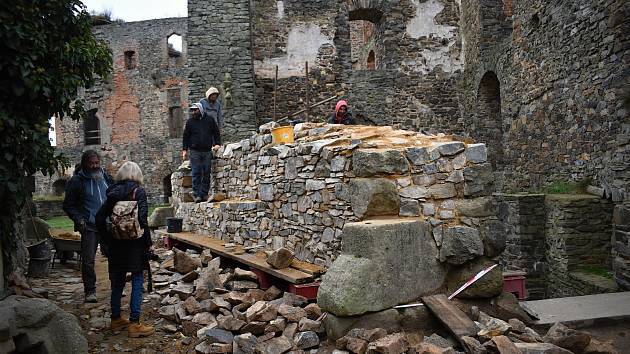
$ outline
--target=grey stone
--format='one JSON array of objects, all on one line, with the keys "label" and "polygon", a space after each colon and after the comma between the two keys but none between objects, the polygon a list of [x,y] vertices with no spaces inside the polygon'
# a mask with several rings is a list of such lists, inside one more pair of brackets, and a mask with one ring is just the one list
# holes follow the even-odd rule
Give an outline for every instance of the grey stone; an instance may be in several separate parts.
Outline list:
[{"label": "grey stone", "polygon": [[550,343],[520,343],[516,342],[515,345],[518,350],[520,350],[522,354],[573,354],[573,352],[562,348]]},{"label": "grey stone", "polygon": [[427,188],[421,186],[413,185],[414,186],[410,186],[402,188],[399,193],[401,197],[405,198],[416,199],[425,198],[429,196],[429,192]]},{"label": "grey stone", "polygon": [[400,197],[396,189],[396,185],[391,181],[386,179],[354,179],[350,181],[349,186],[350,204],[355,215],[360,218],[383,215],[398,215],[400,207]]},{"label": "grey stone", "polygon": [[301,319],[307,317],[307,312],[303,309],[299,307],[296,307],[288,305],[283,304],[278,307],[278,313],[285,318],[290,322],[297,322]]},{"label": "grey stone", "polygon": [[480,198],[466,199],[456,199],[456,207],[459,212],[461,216],[476,217],[480,217],[497,216],[498,211],[496,202],[493,197],[478,197]]},{"label": "grey stone", "polygon": [[246,323],[245,321],[238,319],[237,319],[232,316],[218,316],[217,319],[218,326],[223,329],[230,331],[239,331]]},{"label": "grey stone", "polygon": [[427,147],[411,147],[406,149],[406,155],[410,162],[414,165],[419,166],[423,165],[428,162],[432,161],[429,153]]},{"label": "grey stone", "polygon": [[[10,338],[19,336],[21,334],[27,334],[30,343],[42,342],[48,353],[61,353],[66,352],[68,348],[73,348],[73,352],[82,353],[88,353],[88,341],[82,336],[83,332],[76,317],[64,311],[49,300],[29,298],[14,295],[6,298],[0,302],[0,314],[1,322],[9,324],[7,328],[3,329],[4,335]],[[0,349],[10,349],[12,346],[4,346],[0,342]]]},{"label": "grey stone", "polygon": [[453,184],[451,183],[444,183],[442,184],[435,184],[429,187],[428,194],[435,199],[443,199],[455,197],[457,193]]},{"label": "grey stone", "polygon": [[312,191],[321,190],[326,188],[326,184],[325,181],[323,181],[310,179],[306,181],[305,187],[307,191]]},{"label": "grey stone", "polygon": [[175,321],[176,320],[175,315],[175,306],[173,305],[162,306],[158,311],[158,313],[161,317],[171,321]]},{"label": "grey stone", "polygon": [[246,314],[247,322],[258,321],[265,322],[270,321],[276,318],[278,313],[276,307],[265,301],[258,301],[246,310]]},{"label": "grey stone", "polygon": [[192,322],[200,325],[207,326],[216,326],[217,324],[215,316],[208,312],[202,312],[197,314],[193,316]]},{"label": "grey stone", "polygon": [[181,274],[186,274],[195,270],[199,267],[201,267],[201,263],[200,259],[192,257],[185,252],[182,252],[174,248],[174,266],[177,272]]},{"label": "grey stone", "polygon": [[400,211],[399,215],[405,217],[419,216],[420,214],[420,205],[418,201],[417,200],[413,200],[403,199],[401,202]]},{"label": "grey stone", "polygon": [[482,222],[479,228],[480,234],[484,247],[484,254],[489,257],[496,257],[502,254],[506,247],[507,235],[507,231],[505,230],[505,226],[502,222],[495,220],[487,220]]},{"label": "grey stone", "polygon": [[465,154],[467,161],[474,163],[483,163],[487,161],[487,150],[485,144],[478,143],[480,144],[470,144],[466,147]]},{"label": "grey stone", "polygon": [[357,177],[371,177],[380,175],[397,174],[403,174],[409,171],[409,164],[401,150],[356,150],[352,156],[353,171]]},{"label": "grey stone", "polygon": [[263,354],[281,354],[286,352],[291,349],[293,345],[291,341],[287,338],[283,336],[279,336],[281,337],[276,337],[264,342],[259,342],[256,346],[256,352]]},{"label": "grey stone", "polygon": [[[503,279],[502,272],[500,267],[495,267],[494,269],[458,295],[459,298],[491,298],[500,295],[503,290]],[[460,267],[454,268],[449,272],[446,283],[449,293],[452,293],[464,284],[480,271],[494,264],[490,259],[482,257],[466,263]]]},{"label": "grey stone", "polygon": [[470,166],[464,169],[464,177],[465,181],[464,186],[464,196],[480,196],[489,195],[493,190],[494,177],[492,171],[492,167],[488,162],[483,164]]},{"label": "grey stone", "polygon": [[342,254],[337,258],[324,276],[318,294],[318,305],[325,311],[341,316],[351,316],[385,309],[415,299],[439,287],[444,280],[445,272],[442,266],[437,260],[438,250],[429,233],[427,224],[421,221],[405,219],[386,219],[346,224],[343,231],[344,239]]},{"label": "grey stone", "polygon": [[437,146],[437,149],[442,156],[451,156],[459,153],[463,151],[464,151],[465,147],[464,143],[460,142],[449,142],[445,143],[442,143]]},{"label": "grey stone", "polygon": [[274,199],[274,185],[272,184],[260,184],[259,187],[259,199],[263,201],[273,201]]},{"label": "grey stone", "polygon": [[318,346],[320,342],[317,333],[310,331],[306,331],[304,332],[300,332],[296,334],[294,341],[296,346],[300,349],[307,349],[312,348]]},{"label": "grey stone", "polygon": [[454,226],[446,229],[444,233],[443,242],[440,251],[440,260],[448,262],[449,264],[460,265],[483,254],[484,249],[483,244],[477,229],[464,226]]},{"label": "grey stone", "polygon": [[148,221],[148,226],[151,228],[156,228],[166,226],[166,218],[170,217],[174,217],[174,208],[170,206],[168,207],[158,207],[154,209],[153,213],[149,216]]},{"label": "grey stone", "polygon": [[213,328],[205,332],[205,338],[212,343],[223,343],[227,344],[227,343],[231,344],[234,338],[233,334],[229,331],[223,330],[224,329]]},{"label": "grey stone", "polygon": [[244,280],[249,281],[256,282],[258,281],[258,277],[254,272],[245,270],[238,268],[236,268],[233,275],[234,279],[239,280]]},{"label": "grey stone", "polygon": [[312,320],[305,317],[299,320],[298,326],[298,330],[301,331],[312,331],[318,333],[324,332],[323,331],[323,327],[321,322],[316,320]]},{"label": "grey stone", "polygon": [[257,344],[257,337],[250,333],[246,333],[239,335],[235,336],[233,342],[233,353],[244,354],[255,354],[255,348]]},{"label": "grey stone", "polygon": [[548,331],[543,338],[545,342],[551,343],[568,350],[577,353],[582,353],[589,344],[591,340],[591,336],[587,333],[569,328],[560,323],[555,323]]}]

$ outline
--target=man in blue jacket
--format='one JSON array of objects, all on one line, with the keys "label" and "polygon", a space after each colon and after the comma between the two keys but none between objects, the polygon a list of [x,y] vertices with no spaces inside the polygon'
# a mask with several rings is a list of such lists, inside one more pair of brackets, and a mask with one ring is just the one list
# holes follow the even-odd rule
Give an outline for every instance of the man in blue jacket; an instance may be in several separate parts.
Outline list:
[{"label": "man in blue jacket", "polygon": [[96,276],[94,268],[95,257],[99,241],[99,237],[95,223],[95,216],[106,200],[106,190],[113,183],[112,179],[100,166],[100,157],[95,150],[87,150],[82,155],[80,165],[66,186],[63,209],[74,224],[75,231],[81,232],[82,277],[86,302],[97,302],[96,291]]},{"label": "man in blue jacket", "polygon": [[192,116],[186,123],[184,130],[183,138],[182,157],[185,160],[189,155],[192,174],[194,201],[199,202],[207,200],[209,191],[212,154],[212,148],[221,144],[220,131],[216,120],[212,117],[204,113],[203,106],[199,103],[194,103],[191,107]]}]

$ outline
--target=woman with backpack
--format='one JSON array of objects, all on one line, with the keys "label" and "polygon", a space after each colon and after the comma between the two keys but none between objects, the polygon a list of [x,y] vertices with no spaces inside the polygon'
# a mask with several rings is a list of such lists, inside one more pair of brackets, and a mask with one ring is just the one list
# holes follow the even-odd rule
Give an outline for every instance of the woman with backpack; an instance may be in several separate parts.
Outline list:
[{"label": "woman with backpack", "polygon": [[[97,214],[96,223],[102,238],[103,253],[108,257],[109,273],[111,285],[111,322],[110,329],[115,330],[122,330],[128,326],[129,337],[134,338],[148,336],[154,333],[154,328],[140,323],[141,304],[143,299],[144,277],[143,271],[148,265],[148,254],[152,243],[147,220],[148,214],[148,205],[146,193],[142,186],[143,180],[142,171],[136,163],[128,161],[121,166],[115,177],[116,183],[110,186],[106,193],[107,199]],[[128,271],[131,275],[132,291],[130,301],[130,315],[128,320],[121,316],[121,299]]]}]

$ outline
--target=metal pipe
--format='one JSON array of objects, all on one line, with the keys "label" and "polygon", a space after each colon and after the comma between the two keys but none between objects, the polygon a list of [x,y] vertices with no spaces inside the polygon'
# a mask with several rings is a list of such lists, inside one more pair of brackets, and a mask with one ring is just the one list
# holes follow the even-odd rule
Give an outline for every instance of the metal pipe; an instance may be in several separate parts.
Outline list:
[{"label": "metal pipe", "polygon": [[274,89],[273,98],[273,121],[276,121],[277,116],[276,113],[277,91],[278,71],[278,67],[276,64],[275,69]]}]

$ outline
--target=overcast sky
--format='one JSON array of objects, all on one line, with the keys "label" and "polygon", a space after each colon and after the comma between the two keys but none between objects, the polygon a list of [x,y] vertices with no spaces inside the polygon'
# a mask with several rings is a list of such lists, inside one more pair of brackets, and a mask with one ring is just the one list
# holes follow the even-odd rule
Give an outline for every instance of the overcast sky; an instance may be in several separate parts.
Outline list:
[{"label": "overcast sky", "polygon": [[183,17],[187,16],[187,0],[81,0],[86,5],[89,12],[93,11],[100,12],[104,10],[111,10],[113,19],[121,19],[127,22],[151,19],[173,17]]}]

